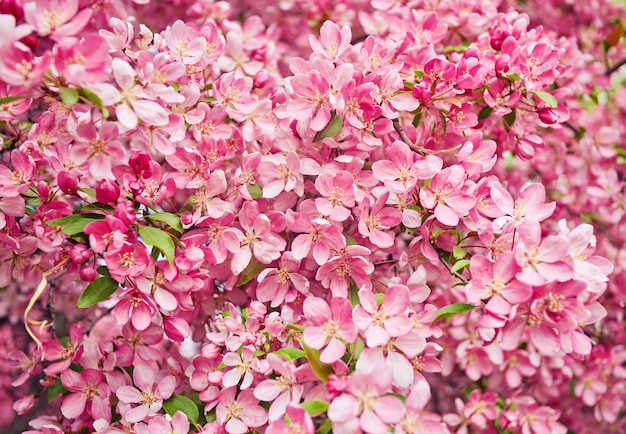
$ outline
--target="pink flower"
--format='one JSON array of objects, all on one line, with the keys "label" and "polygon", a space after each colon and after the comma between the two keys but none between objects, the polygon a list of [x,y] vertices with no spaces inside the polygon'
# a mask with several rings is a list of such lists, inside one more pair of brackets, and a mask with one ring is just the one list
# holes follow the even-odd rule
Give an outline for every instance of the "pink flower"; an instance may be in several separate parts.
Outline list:
[{"label": "pink flower", "polygon": [[320,40],[313,35],[309,35],[309,43],[313,52],[322,56],[326,57],[332,61],[336,62],[348,55],[352,36],[350,27],[344,24],[341,28],[332,21],[325,21],[320,30]]},{"label": "pink flower", "polygon": [[280,261],[278,268],[266,268],[258,275],[257,279],[256,296],[258,301],[263,302],[271,302],[271,307],[277,307],[284,301],[288,291],[292,287],[302,294],[307,294],[309,289],[309,280],[298,272],[300,269],[300,260],[296,260],[291,252],[284,252]]},{"label": "pink flower", "polygon": [[233,434],[243,434],[249,431],[249,428],[257,428],[263,426],[267,421],[267,412],[258,404],[259,400],[255,398],[252,390],[246,390],[242,391],[237,395],[237,387],[229,387],[221,391],[219,397],[219,402],[216,409],[217,421],[224,426],[227,432]]},{"label": "pink flower", "polygon": [[288,433],[311,434],[315,434],[315,427],[311,417],[301,406],[291,403],[286,406],[286,415],[288,418],[288,422],[282,420],[278,420],[271,423],[269,425],[265,431],[268,434],[283,434]]},{"label": "pink flower", "polygon": [[292,243],[291,247],[294,258],[298,260],[306,258],[311,253],[315,262],[319,265],[323,265],[330,257],[332,252],[346,247],[346,241],[344,236],[340,230],[327,220],[322,218],[312,218],[306,213],[287,210],[286,217],[286,225],[290,230],[301,234],[296,236]]},{"label": "pink flower", "polygon": [[395,237],[388,231],[383,231],[399,225],[402,220],[402,215],[401,211],[393,207],[385,207],[389,191],[378,198],[374,204],[370,207],[370,199],[365,196],[359,207],[360,214],[359,219],[358,228],[361,235],[368,238],[372,244],[380,248],[387,248],[392,246],[395,241]]},{"label": "pink flower", "polygon": [[388,432],[389,426],[400,421],[404,413],[404,406],[398,397],[387,395],[391,388],[391,372],[381,367],[372,369],[377,375],[356,371],[347,377],[347,383],[344,393],[333,399],[328,410],[328,417],[333,423],[333,428],[338,432],[358,432],[359,428],[367,433],[381,433]]},{"label": "pink flower", "polygon": [[24,15],[26,22],[34,26],[40,36],[46,36],[50,35],[55,40],[62,40],[64,37],[76,35],[87,25],[92,15],[92,10],[89,8],[85,8],[78,12],[79,6],[79,0],[33,0],[24,3]]},{"label": "pink flower", "polygon": [[430,185],[421,189],[419,195],[421,204],[428,209],[434,209],[434,214],[437,220],[443,224],[449,226],[456,226],[459,221],[459,217],[466,216],[476,203],[476,198],[465,190],[464,192],[464,184],[467,175],[461,166],[457,165],[453,165],[442,170],[434,177]]},{"label": "pink flower", "polygon": [[131,423],[142,421],[148,416],[152,416],[156,414],[161,410],[163,401],[169,398],[173,393],[176,386],[176,380],[174,376],[170,375],[164,376],[157,382],[155,373],[153,367],[143,364],[138,364],[134,366],[133,377],[134,386],[123,386],[116,390],[116,394],[121,403],[128,404],[137,404],[121,412],[125,420]]},{"label": "pink flower", "polygon": [[136,242],[132,244],[127,242],[118,249],[109,249],[105,255],[105,259],[110,275],[117,280],[121,282],[127,277],[138,277],[150,264],[151,258],[144,244]]},{"label": "pink flower", "polygon": [[80,373],[71,370],[67,370],[61,373],[61,381],[64,387],[68,389],[71,393],[64,397],[61,407],[61,411],[64,417],[71,419],[78,419],[86,409],[93,419],[100,419],[111,420],[111,409],[109,401],[110,393],[109,387],[106,383],[104,374],[99,370],[87,368]]},{"label": "pink flower", "polygon": [[315,186],[319,193],[322,197],[315,199],[315,203],[318,210],[322,215],[327,216],[331,220],[342,222],[348,219],[351,214],[350,208],[355,205],[354,183],[354,179],[351,173],[346,171],[339,171],[337,174],[327,171],[316,177]]},{"label": "pink flower", "polygon": [[321,352],[320,360],[325,363],[332,363],[338,360],[346,353],[346,343],[354,343],[357,336],[357,330],[352,318],[352,307],[349,301],[344,298],[333,297],[330,302],[330,307],[322,298],[310,296],[305,299],[303,306],[303,314],[312,325],[305,328],[303,336],[304,342],[312,348],[319,350],[325,349]]},{"label": "pink flower", "polygon": [[300,384],[295,365],[291,362],[285,361],[282,357],[272,354],[268,354],[267,359],[273,371],[278,374],[276,378],[263,380],[254,388],[254,397],[267,402],[271,402],[268,415],[270,421],[275,421],[285,414],[287,407],[290,402],[299,402],[304,390],[304,385]]},{"label": "pink flower", "polygon": [[368,347],[373,347],[385,345],[391,337],[398,337],[408,333],[411,328],[411,322],[408,317],[409,295],[409,291],[407,287],[403,285],[393,285],[388,287],[384,294],[384,300],[380,307],[377,303],[374,293],[370,290],[363,289],[358,292],[359,296],[360,304],[355,307],[354,312],[354,320],[359,329],[363,332]]},{"label": "pink flower", "polygon": [[351,278],[359,288],[372,289],[372,283],[369,276],[374,270],[374,266],[365,258],[370,255],[371,251],[365,247],[356,245],[349,245],[340,251],[326,263],[319,268],[315,277],[325,287],[331,290],[333,297],[347,297],[350,280]]}]

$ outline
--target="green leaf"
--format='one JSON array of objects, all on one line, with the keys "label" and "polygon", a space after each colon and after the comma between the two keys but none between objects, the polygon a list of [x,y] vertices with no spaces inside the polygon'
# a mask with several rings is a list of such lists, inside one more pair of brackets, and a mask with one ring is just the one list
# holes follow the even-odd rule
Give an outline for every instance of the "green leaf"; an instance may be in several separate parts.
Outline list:
[{"label": "green leaf", "polygon": [[95,189],[83,187],[79,187],[78,190],[85,193],[89,196],[93,198],[97,197],[96,196],[96,192]]},{"label": "green leaf", "polygon": [[159,213],[150,214],[145,217],[153,221],[157,221],[165,223],[170,227],[181,234],[183,231],[182,225],[178,216],[172,213],[164,212],[157,212]]},{"label": "green leaf", "polygon": [[531,91],[531,93],[535,95],[548,105],[553,108],[555,108],[558,106],[558,102],[556,98],[551,94],[547,92],[543,91]]},{"label": "green leaf", "polygon": [[308,413],[313,416],[323,413],[327,411],[329,407],[328,403],[322,400],[316,400],[308,400],[301,403],[301,405],[305,410]]},{"label": "green leaf", "polygon": [[489,106],[486,106],[482,108],[478,115],[478,119],[481,120],[488,118],[492,113],[493,112],[493,108]]},{"label": "green leaf", "polygon": [[326,138],[333,137],[339,133],[343,125],[343,121],[341,116],[333,112],[331,118],[327,124],[324,129],[316,133],[314,137],[313,141],[316,142],[320,141]]},{"label": "green leaf", "polygon": [[87,287],[80,297],[76,306],[79,308],[87,308],[111,296],[117,289],[119,287],[119,283],[110,277],[104,276],[92,281]]},{"label": "green leaf", "polygon": [[313,371],[322,382],[326,383],[330,375],[334,373],[332,366],[320,361],[320,351],[312,348],[307,345],[301,340],[299,340],[304,350],[307,359]]},{"label": "green leaf", "polygon": [[511,127],[514,123],[516,119],[516,112],[517,111],[513,110],[511,112],[503,116],[505,126],[507,129]]},{"label": "green leaf", "polygon": [[257,199],[262,197],[263,195],[263,191],[261,186],[257,184],[247,184],[247,189],[250,195],[253,199]]},{"label": "green leaf", "polygon": [[287,360],[294,360],[300,358],[306,357],[305,352],[299,349],[294,348],[290,347],[285,347],[271,353],[278,355],[283,358]]},{"label": "green leaf", "polygon": [[351,304],[354,307],[359,304],[360,304],[360,300],[358,294],[359,289],[353,281],[352,278],[350,281],[349,296]]},{"label": "green leaf", "polygon": [[58,380],[50,386],[47,391],[47,399],[49,404],[54,398],[60,394],[63,394],[68,391],[63,385],[60,380]]},{"label": "green leaf", "polygon": [[71,236],[84,232],[84,228],[90,223],[96,221],[104,219],[104,216],[97,214],[73,214],[68,216],[56,219],[46,221],[45,223],[52,226],[64,226],[62,232]]},{"label": "green leaf", "polygon": [[418,127],[421,122],[422,116],[423,114],[422,110],[419,110],[418,113],[416,113],[412,122],[412,125],[416,128]]},{"label": "green leaf", "polygon": [[604,39],[602,39],[601,44],[603,51],[605,54],[609,51],[610,47],[608,40]]},{"label": "green leaf", "polygon": [[62,87],[59,90],[62,102],[69,105],[74,104],[78,102],[79,96],[79,94],[77,90],[72,88]]},{"label": "green leaf", "polygon": [[31,98],[31,95],[17,95],[13,96],[9,96],[0,98],[0,105],[5,104],[6,104],[19,100],[24,99]]},{"label": "green leaf", "polygon": [[241,274],[238,283],[237,281],[237,286],[242,286],[246,284],[256,278],[260,273],[262,271],[268,266],[260,262],[255,258],[257,257],[252,256],[251,261]]},{"label": "green leaf", "polygon": [[440,319],[449,317],[453,315],[463,313],[471,310],[475,308],[476,306],[470,304],[462,303],[458,303],[456,304],[452,304],[444,307],[439,310],[434,321],[438,321]]},{"label": "green leaf", "polygon": [[466,259],[462,259],[457,261],[452,265],[451,270],[452,273],[456,273],[462,270],[470,265],[470,260]]},{"label": "green leaf", "polygon": [[382,304],[384,300],[384,294],[382,293],[378,293],[374,295],[376,296],[375,297],[377,305],[382,305]]},{"label": "green leaf", "polygon": [[86,88],[80,87],[78,90],[79,95],[85,99],[85,100],[89,101],[95,105],[102,113],[105,118],[108,118],[109,114],[108,110],[104,106],[101,99],[97,94],[90,90]]},{"label": "green leaf", "polygon": [[163,402],[163,407],[166,411],[168,415],[172,416],[178,411],[183,412],[188,418],[190,423],[194,425],[197,421],[199,416],[199,411],[198,407],[194,402],[194,401],[187,397],[182,395],[175,395]]},{"label": "green leaf", "polygon": [[453,248],[453,255],[454,259],[459,260],[465,257],[467,253],[464,249],[457,245],[454,245]]},{"label": "green leaf", "polygon": [[159,249],[168,260],[171,266],[174,259],[175,245],[170,235],[166,232],[160,229],[148,226],[140,226],[138,230],[139,235],[144,242]]}]

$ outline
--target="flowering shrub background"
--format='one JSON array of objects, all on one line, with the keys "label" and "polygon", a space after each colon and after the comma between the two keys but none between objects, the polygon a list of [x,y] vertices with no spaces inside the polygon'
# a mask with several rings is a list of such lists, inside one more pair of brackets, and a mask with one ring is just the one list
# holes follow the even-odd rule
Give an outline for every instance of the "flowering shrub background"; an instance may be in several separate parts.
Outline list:
[{"label": "flowering shrub background", "polygon": [[3,432],[56,433],[286,432],[507,433],[625,432],[626,378],[625,277],[626,135],[626,9],[616,1],[397,0],[165,1],[2,0],[0,11],[0,289],[0,428]]}]

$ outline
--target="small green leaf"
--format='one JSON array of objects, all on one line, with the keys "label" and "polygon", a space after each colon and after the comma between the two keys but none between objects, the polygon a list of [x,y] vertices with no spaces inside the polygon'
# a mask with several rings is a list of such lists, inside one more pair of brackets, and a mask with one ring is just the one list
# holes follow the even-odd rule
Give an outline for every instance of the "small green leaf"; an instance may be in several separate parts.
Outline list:
[{"label": "small green leaf", "polygon": [[86,308],[106,299],[114,293],[119,286],[119,283],[110,277],[104,276],[92,281],[87,287],[80,297],[77,303],[77,308]]},{"label": "small green leaf", "polygon": [[316,133],[314,137],[313,141],[316,142],[320,141],[326,138],[333,137],[339,133],[343,125],[343,121],[341,116],[333,112],[331,118],[327,124],[324,129]]},{"label": "small green leaf", "polygon": [[375,297],[377,305],[382,305],[382,304],[384,300],[384,294],[382,293],[378,293],[374,295],[376,296]]},{"label": "small green leaf", "polygon": [[237,281],[237,286],[242,286],[253,280],[255,278],[268,266],[262,263],[252,256],[251,261],[241,274],[238,283]]},{"label": "small green leaf", "polygon": [[262,197],[263,195],[263,191],[261,186],[257,184],[247,184],[247,189],[250,195],[253,199],[257,199]]},{"label": "small green leaf", "polygon": [[313,416],[323,413],[327,411],[329,407],[328,403],[324,401],[315,399],[317,400],[310,400],[302,402],[301,405],[307,413]]},{"label": "small green leaf", "polygon": [[182,225],[178,216],[172,213],[164,212],[157,212],[159,213],[150,214],[145,217],[153,221],[157,221],[165,223],[170,227],[181,234],[183,231]]},{"label": "small green leaf", "polygon": [[412,122],[412,125],[416,128],[418,127],[421,122],[422,116],[423,114],[422,110],[419,110],[418,113],[416,113]]},{"label": "small green leaf", "polygon": [[511,127],[514,123],[516,119],[516,112],[517,111],[513,110],[511,112],[503,116],[505,126],[507,129]]},{"label": "small green leaf", "polygon": [[470,261],[467,259],[462,259],[457,261],[452,265],[451,270],[452,273],[457,273],[470,265]]},{"label": "small green leaf", "polygon": [[78,90],[79,95],[85,99],[85,100],[89,101],[95,105],[102,113],[105,118],[108,118],[109,114],[108,110],[104,106],[100,98],[97,94],[90,90],[82,87],[81,86]]},{"label": "small green leaf", "polygon": [[31,95],[17,95],[13,96],[9,96],[0,98],[0,105],[9,103],[23,99],[31,98]]},{"label": "small green leaf", "polygon": [[486,106],[482,108],[478,115],[478,119],[481,120],[488,118],[492,113],[493,112],[493,108],[489,106]]},{"label": "small green leaf", "polygon": [[359,304],[360,304],[360,300],[358,294],[359,289],[353,281],[352,278],[350,281],[349,296],[351,304],[354,307]]},{"label": "small green leaf", "polygon": [[543,91],[531,91],[531,93],[535,95],[548,105],[553,108],[555,108],[558,106],[558,102],[556,98],[551,94],[547,92]]},{"label": "small green leaf", "polygon": [[299,349],[294,348],[290,347],[285,347],[273,352],[272,354],[275,354],[287,360],[294,360],[300,358],[306,357],[305,352]]},{"label": "small green leaf", "polygon": [[307,345],[301,340],[299,340],[304,350],[307,359],[313,371],[322,382],[326,383],[330,375],[334,373],[332,366],[320,361],[320,351],[312,348]]},{"label": "small green leaf", "polygon": [[74,104],[78,102],[79,96],[79,94],[77,90],[72,88],[62,87],[59,90],[62,102],[69,105]]},{"label": "small green leaf", "polygon": [[602,39],[601,44],[603,51],[605,54],[609,51],[610,47],[609,41],[605,39]]},{"label": "small green leaf", "polygon": [[166,232],[160,229],[148,226],[140,226],[138,230],[139,235],[144,242],[159,249],[168,260],[171,266],[174,259],[175,245],[170,235]]},{"label": "small green leaf", "polygon": [[462,303],[458,303],[456,304],[452,304],[444,307],[439,310],[434,321],[438,321],[440,319],[449,317],[453,315],[463,313],[471,310],[475,308],[476,306],[470,304]]},{"label": "small green leaf", "polygon": [[454,259],[459,260],[465,257],[467,253],[464,249],[457,245],[454,245],[453,248],[453,255]]},{"label": "small green leaf", "polygon": [[91,214],[74,214],[64,217],[47,221],[46,224],[53,226],[64,226],[62,232],[71,236],[84,232],[84,228],[90,223],[95,221],[102,220],[104,216],[97,214],[89,213]]},{"label": "small green leaf", "polygon": [[163,402],[163,407],[169,416],[173,416],[177,411],[181,411],[187,416],[190,423],[194,425],[197,421],[199,416],[199,411],[198,407],[194,402],[194,401],[187,397],[182,395],[175,395]]},{"label": "small green leaf", "polygon": [[58,380],[50,386],[47,391],[47,399],[49,404],[54,398],[60,394],[63,394],[68,391],[63,385],[60,380]]},{"label": "small green leaf", "polygon": [[95,189],[92,188],[80,187],[79,186],[78,190],[85,193],[86,194],[91,197],[94,198],[96,197],[96,193]]}]

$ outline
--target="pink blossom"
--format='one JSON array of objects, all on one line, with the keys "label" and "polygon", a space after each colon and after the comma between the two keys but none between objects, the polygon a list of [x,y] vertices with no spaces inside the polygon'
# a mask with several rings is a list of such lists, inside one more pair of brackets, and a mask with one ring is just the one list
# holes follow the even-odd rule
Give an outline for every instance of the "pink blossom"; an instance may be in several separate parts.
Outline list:
[{"label": "pink blossom", "polygon": [[163,401],[172,395],[176,386],[176,380],[174,376],[170,375],[164,376],[157,381],[156,375],[152,367],[144,364],[138,364],[134,366],[133,379],[134,386],[123,386],[116,390],[116,394],[121,403],[128,404],[138,404],[123,411],[123,416],[125,420],[131,423],[142,421],[148,416],[152,416],[158,413],[162,406]]},{"label": "pink blossom", "polygon": [[67,370],[61,373],[61,381],[64,387],[68,389],[71,393],[64,397],[61,407],[61,411],[64,417],[71,419],[79,418],[85,410],[95,419],[100,419],[111,420],[111,409],[109,401],[110,393],[109,387],[106,383],[104,374],[98,370],[88,368],[79,373],[71,370]]},{"label": "pink blossom", "polygon": [[332,363],[340,359],[346,352],[346,343],[354,343],[357,336],[357,330],[352,318],[352,307],[349,301],[343,298],[333,297],[330,302],[330,306],[321,298],[310,296],[304,300],[303,311],[305,316],[312,325],[305,328],[303,336],[304,342],[313,349],[322,350],[320,360],[326,363]]},{"label": "pink blossom", "polygon": [[366,258],[372,251],[362,246],[350,245],[339,251],[337,256],[333,256],[330,260],[319,268],[315,278],[321,282],[323,286],[330,289],[334,297],[347,297],[350,279],[352,279],[357,287],[371,289],[372,285],[369,275],[375,268]]},{"label": "pink blossom", "polygon": [[254,397],[252,390],[245,390],[237,393],[237,387],[229,387],[221,391],[219,397],[219,402],[216,410],[218,422],[224,426],[228,433],[241,434],[248,432],[249,428],[257,428],[263,426],[267,421],[267,414],[263,408],[258,404],[259,400]]},{"label": "pink blossom", "polygon": [[426,208],[434,210],[434,214],[438,221],[449,226],[454,226],[459,222],[459,218],[469,213],[470,209],[474,207],[476,200],[471,194],[463,190],[466,174],[461,166],[455,165],[444,169],[435,176],[429,187],[425,187],[419,192],[420,201]]}]

